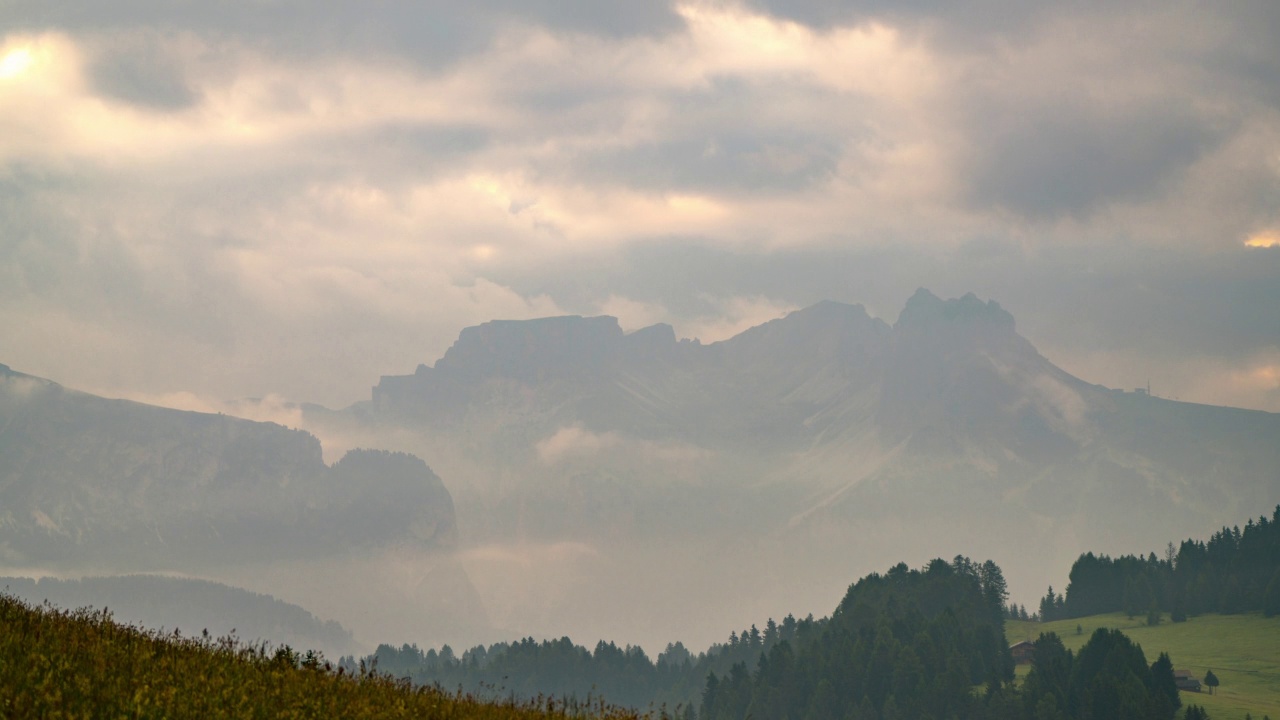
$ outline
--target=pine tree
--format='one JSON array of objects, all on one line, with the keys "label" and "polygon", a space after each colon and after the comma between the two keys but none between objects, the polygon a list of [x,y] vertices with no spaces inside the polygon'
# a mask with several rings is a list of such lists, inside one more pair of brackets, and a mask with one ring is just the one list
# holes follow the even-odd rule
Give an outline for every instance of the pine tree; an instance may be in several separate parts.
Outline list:
[{"label": "pine tree", "polygon": [[1202,707],[1195,705],[1188,706],[1184,715],[1183,720],[1210,720],[1207,712]]},{"label": "pine tree", "polygon": [[1124,590],[1122,598],[1122,603],[1125,613],[1129,619],[1132,619],[1138,614],[1140,605],[1135,580],[1131,577],[1125,581]]},{"label": "pine tree", "polygon": [[1180,707],[1181,703],[1171,660],[1167,653],[1162,652],[1156,661],[1151,665],[1151,669],[1154,688],[1168,697],[1174,710]]},{"label": "pine tree", "polygon": [[1183,597],[1183,593],[1179,590],[1174,591],[1171,610],[1171,622],[1178,623],[1185,622],[1187,619]]},{"label": "pine tree", "polygon": [[1052,586],[1049,586],[1046,596],[1041,599],[1039,607],[1039,618],[1041,622],[1049,622],[1058,618],[1057,609],[1057,597],[1054,592]]},{"label": "pine tree", "polygon": [[1266,617],[1273,617],[1280,614],[1280,569],[1277,569],[1267,586],[1264,594],[1263,605],[1263,610]]}]

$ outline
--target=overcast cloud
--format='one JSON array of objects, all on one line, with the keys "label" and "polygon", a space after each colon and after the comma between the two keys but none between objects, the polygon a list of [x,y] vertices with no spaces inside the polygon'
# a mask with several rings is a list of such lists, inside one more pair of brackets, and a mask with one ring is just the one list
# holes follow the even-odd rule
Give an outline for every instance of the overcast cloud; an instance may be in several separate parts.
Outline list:
[{"label": "overcast cloud", "polygon": [[891,323],[916,287],[999,300],[1043,354],[1086,380],[1191,400],[1280,411],[1280,6],[1266,0],[1218,6],[1136,2],[1089,5],[978,0],[966,3],[690,2],[384,2],[0,2],[0,362],[74,387],[139,398],[224,399],[271,394],[341,406],[364,398],[379,375],[405,373],[440,356],[462,327],[492,319],[569,313],[618,315],[627,329],[667,321],[682,335],[714,340],[822,298],[861,303]]}]

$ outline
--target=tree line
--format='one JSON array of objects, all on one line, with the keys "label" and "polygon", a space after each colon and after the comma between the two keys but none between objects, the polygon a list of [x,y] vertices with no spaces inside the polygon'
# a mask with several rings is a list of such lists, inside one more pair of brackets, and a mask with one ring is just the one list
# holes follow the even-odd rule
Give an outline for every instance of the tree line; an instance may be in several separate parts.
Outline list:
[{"label": "tree line", "polygon": [[[1157,621],[1160,613],[1168,613],[1175,623],[1206,612],[1233,613],[1261,611],[1270,617],[1280,614],[1280,504],[1269,520],[1265,515],[1234,528],[1223,527],[1206,542],[1189,539],[1176,546],[1170,542],[1161,558],[1151,552],[1147,557],[1128,555],[1113,558],[1086,552],[1072,566],[1065,595],[1055,595],[1052,586],[1040,602],[1036,618],[1047,621],[1123,611],[1131,616],[1147,614]],[[1006,614],[1025,617],[1025,608],[1010,607]]]},{"label": "tree line", "polygon": [[[883,574],[871,574],[853,585],[830,618],[769,620],[761,631],[755,625],[696,655],[679,643],[671,644],[653,660],[639,647],[600,642],[592,650],[565,639],[479,645],[457,656],[449,647],[424,652],[415,646],[380,646],[370,659],[381,671],[420,683],[503,697],[601,698],[624,707],[659,710],[660,716],[688,720],[890,720],[920,718],[1073,720],[1117,715],[1148,720],[1170,720],[1180,705],[1169,657],[1162,655],[1149,665],[1141,649],[1119,631],[1099,630],[1076,655],[1066,650],[1058,637],[1044,634],[1035,644],[1034,665],[1025,683],[1016,688],[1003,623],[1008,616],[1049,620],[1127,610],[1131,614],[1169,612],[1175,620],[1206,612],[1280,611],[1280,508],[1272,515],[1215,533],[1207,542],[1191,540],[1167,547],[1163,557],[1083,555],[1073,564],[1065,593],[1048,592],[1034,615],[1008,601],[1007,586],[995,562],[978,563],[962,556],[912,569],[901,563]],[[1186,716],[1205,719],[1204,709],[1192,707]]]},{"label": "tree line", "polygon": [[1012,684],[1014,663],[1003,632],[1008,588],[999,567],[992,561],[977,563],[960,555],[949,562],[938,558],[917,571],[901,563],[882,574],[872,574],[854,583],[829,619],[769,621],[762,632],[754,626],[695,656],[677,642],[651,660],[642,649],[600,642],[591,651],[564,638],[539,642],[532,639],[476,647],[457,656],[449,647],[423,652],[413,646],[381,646],[372,658],[379,671],[419,682],[515,697],[541,694],[587,700],[598,697],[624,706],[659,709],[659,716],[689,720],[891,720],[910,718],[997,720],[1100,718],[1099,708],[1115,706],[1137,720],[1171,720],[1179,705],[1171,661],[1164,655],[1149,666],[1140,649],[1119,632],[1100,631],[1074,656],[1055,635],[1042,636],[1036,646],[1036,668],[1020,690]]},{"label": "tree line", "polygon": [[[597,696],[622,707],[662,710],[686,720],[732,717],[756,700],[748,688],[764,666],[766,683],[787,674],[790,692],[768,691],[775,709],[798,701],[796,693],[817,692],[824,700],[815,707],[843,705],[842,692],[870,698],[877,710],[895,688],[903,706],[912,707],[905,697],[929,684],[935,700],[951,690],[977,683],[999,684],[1012,678],[1013,663],[1005,642],[1002,617],[1007,588],[1001,569],[992,561],[977,563],[959,555],[950,562],[939,559],[916,571],[901,563],[883,575],[873,574],[852,585],[845,599],[830,618],[767,620],[763,630],[753,625],[695,655],[680,643],[672,643],[653,660],[640,648],[601,641],[591,650],[567,639],[537,641],[532,638],[472,648],[458,655],[449,646],[424,651],[414,645],[382,645],[365,661],[393,677],[493,697],[533,697],[538,695],[586,700]],[[900,665],[913,670],[894,685],[883,685],[881,676]],[[838,676],[866,677],[851,687]],[[342,665],[356,667],[355,658],[343,658]]]},{"label": "tree line", "polygon": [[[423,651],[415,645],[381,645],[364,661],[395,677],[490,697],[534,697],[539,695],[584,700],[590,697],[604,697],[612,704],[639,709],[664,707],[687,714],[694,708],[708,674],[727,674],[736,665],[749,665],[781,643],[794,643],[815,633],[826,621],[788,616],[779,623],[769,618],[762,631],[753,625],[695,655],[680,642],[670,644],[652,660],[641,647],[599,641],[593,649],[574,644],[568,637],[538,641],[532,638],[472,647],[458,655],[450,646]],[[356,667],[357,659],[348,657],[341,661],[344,666]]]},{"label": "tree line", "polygon": [[984,700],[972,692],[973,685],[984,685],[995,692],[1013,679],[1014,665],[1003,633],[1003,610],[1007,592],[1001,571],[991,560],[979,565],[959,556],[950,563],[938,558],[919,571],[900,564],[883,575],[873,574],[854,584],[822,630],[795,644],[783,643],[758,659],[754,667],[736,664],[724,678],[714,673],[707,678],[698,715],[703,720],[781,719],[808,720],[897,720],[901,718],[981,717]]}]

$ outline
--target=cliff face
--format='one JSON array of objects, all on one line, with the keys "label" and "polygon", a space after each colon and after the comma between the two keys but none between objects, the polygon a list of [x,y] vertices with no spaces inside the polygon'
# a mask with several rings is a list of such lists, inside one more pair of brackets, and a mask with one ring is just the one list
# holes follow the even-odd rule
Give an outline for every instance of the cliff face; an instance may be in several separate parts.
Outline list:
[{"label": "cliff face", "polygon": [[437,476],[420,460],[403,455],[355,451],[332,469],[323,464],[319,440],[306,432],[226,416],[179,411],[96,397],[5,368],[0,371],[0,552],[7,564],[108,562],[138,569],[169,566],[188,567],[190,562],[230,562],[261,557],[307,557],[410,540],[428,546],[449,548],[457,541],[452,499]]}]

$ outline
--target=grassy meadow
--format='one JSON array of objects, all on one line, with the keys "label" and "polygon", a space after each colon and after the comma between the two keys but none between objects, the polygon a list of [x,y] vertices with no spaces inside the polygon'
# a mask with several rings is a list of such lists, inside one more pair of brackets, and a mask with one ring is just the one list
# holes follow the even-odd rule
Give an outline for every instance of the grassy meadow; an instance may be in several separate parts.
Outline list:
[{"label": "grassy meadow", "polygon": [[529,702],[483,702],[468,696],[410,684],[366,669],[351,673],[335,669],[321,657],[223,639],[177,637],[113,622],[105,611],[66,611],[34,606],[0,593],[0,718],[95,718],[432,718],[438,720],[578,720],[588,717],[604,720],[638,720],[636,714],[597,703],[579,707],[552,700]]},{"label": "grassy meadow", "polygon": [[[1147,626],[1145,614],[1131,619],[1121,612],[1046,623],[1006,621],[1006,636],[1011,644],[1026,639],[1034,641],[1042,632],[1056,632],[1069,650],[1078,651],[1097,628],[1120,629],[1142,647],[1150,663],[1162,652],[1169,653],[1175,668],[1189,670],[1202,681],[1206,671],[1211,668],[1221,683],[1212,696],[1206,690],[1200,693],[1182,692],[1183,705],[1196,704],[1205,708],[1213,720],[1242,720],[1247,712],[1256,720],[1268,716],[1274,720],[1280,720],[1280,618],[1265,618],[1259,613],[1232,615],[1211,614],[1194,617],[1183,623],[1171,623],[1166,614],[1159,626]],[[1018,672],[1021,677],[1029,670],[1029,665],[1019,665]],[[1082,634],[1075,633],[1078,624]]]}]

